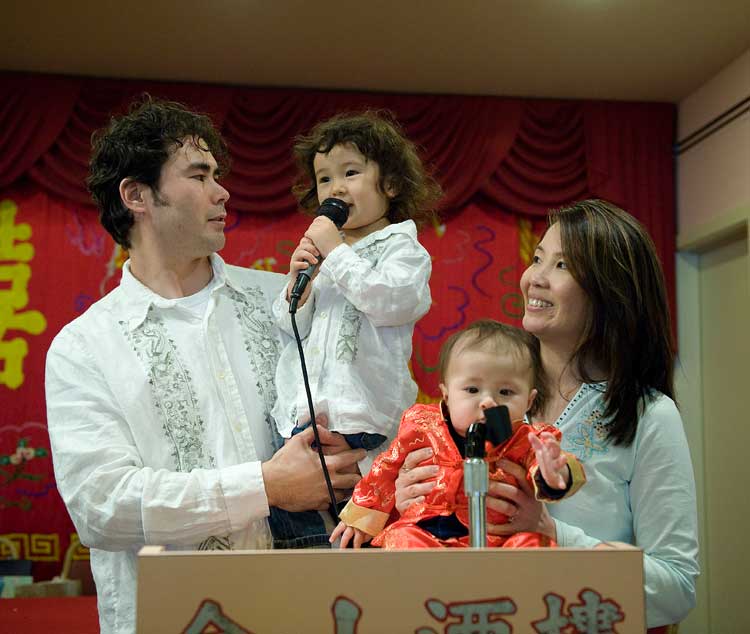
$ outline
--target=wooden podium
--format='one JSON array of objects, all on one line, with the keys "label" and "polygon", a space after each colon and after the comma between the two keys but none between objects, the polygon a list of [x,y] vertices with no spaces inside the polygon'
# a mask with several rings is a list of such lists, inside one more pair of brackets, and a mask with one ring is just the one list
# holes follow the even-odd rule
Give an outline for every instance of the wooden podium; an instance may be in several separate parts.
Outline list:
[{"label": "wooden podium", "polygon": [[615,632],[623,634],[645,633],[642,551],[632,548],[605,550],[541,549],[460,549],[400,551],[362,550],[237,551],[166,551],[159,547],[143,547],[138,556],[137,634],[294,634],[315,633],[338,634],[554,634]]}]

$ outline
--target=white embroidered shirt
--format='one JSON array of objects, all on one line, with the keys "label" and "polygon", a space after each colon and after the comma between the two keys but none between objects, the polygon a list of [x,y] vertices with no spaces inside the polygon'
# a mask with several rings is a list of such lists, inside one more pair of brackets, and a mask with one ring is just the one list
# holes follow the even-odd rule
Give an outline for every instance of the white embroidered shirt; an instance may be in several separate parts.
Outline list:
[{"label": "white embroidered shirt", "polygon": [[84,545],[91,547],[91,561],[98,592],[101,630],[104,634],[131,634],[135,629],[136,555],[142,544],[157,544],[179,549],[216,548],[270,548],[269,512],[260,465],[279,447],[270,412],[275,399],[274,373],[282,342],[272,320],[271,304],[286,281],[282,275],[227,266],[216,254],[211,259],[214,276],[209,286],[194,297],[171,301],[158,296],[133,277],[126,262],[120,285],[62,330],[54,340],[47,357],[46,384],[49,430],[57,485]]},{"label": "white embroidered shirt", "polygon": [[[431,270],[431,257],[418,241],[415,223],[410,220],[388,226],[365,237],[351,246],[343,244],[335,248],[322,263],[308,300],[295,314],[298,328],[303,341],[315,412],[328,414],[331,429],[341,433],[377,433],[393,439],[402,413],[416,401],[417,389],[407,366],[412,352],[412,338],[415,322],[427,312],[431,304],[429,281]],[[310,417],[296,344],[292,341],[283,349],[276,376],[278,399],[273,414],[282,436],[289,437],[295,425],[307,422]],[[273,304],[274,314],[279,326],[289,334],[293,333],[284,289]]]}]

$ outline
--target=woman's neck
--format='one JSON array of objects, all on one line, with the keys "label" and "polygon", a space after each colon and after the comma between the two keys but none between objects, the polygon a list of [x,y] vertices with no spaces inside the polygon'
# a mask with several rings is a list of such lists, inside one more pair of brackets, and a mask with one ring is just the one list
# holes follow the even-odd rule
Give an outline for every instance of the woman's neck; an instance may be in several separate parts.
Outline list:
[{"label": "woman's neck", "polygon": [[572,357],[575,349],[568,346],[557,346],[540,341],[541,358],[546,380],[546,397],[543,411],[539,413],[538,420],[553,424],[559,417],[580,388],[583,382],[581,369],[585,371],[586,376],[599,380],[604,380],[605,376],[595,364],[586,363],[583,368],[579,368],[579,362]]}]

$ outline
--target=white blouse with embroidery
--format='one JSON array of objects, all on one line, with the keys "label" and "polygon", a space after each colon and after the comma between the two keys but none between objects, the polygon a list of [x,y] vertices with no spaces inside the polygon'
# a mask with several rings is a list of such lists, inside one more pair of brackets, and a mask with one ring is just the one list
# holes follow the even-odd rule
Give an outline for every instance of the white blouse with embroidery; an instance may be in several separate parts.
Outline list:
[{"label": "white blouse with embroidery", "polygon": [[583,384],[555,425],[562,431],[562,448],[578,457],[586,470],[587,482],[576,495],[547,507],[555,521],[559,545],[566,547],[590,548],[603,541],[623,541],[643,549],[647,621],[648,627],[676,623],[683,619],[695,603],[695,581],[699,573],[696,499],[693,469],[681,418],[674,402],[663,394],[655,393],[640,417],[634,442],[628,447],[613,445],[607,441],[607,425],[604,416],[606,383]]},{"label": "white blouse with embroidery", "polygon": [[120,285],[62,330],[54,340],[47,357],[46,380],[48,423],[57,485],[84,545],[91,547],[91,561],[98,593],[103,634],[135,632],[136,553],[143,544],[159,544],[179,549],[216,548],[270,548],[269,512],[260,465],[280,445],[269,413],[276,397],[273,381],[277,359],[283,344],[271,316],[271,303],[286,282],[282,275],[227,266],[216,254],[212,258],[214,277],[205,296],[172,301],[158,296],[133,277],[126,262]]},{"label": "white blouse with embroidery", "polygon": [[[412,351],[412,338],[415,322],[427,312],[431,304],[429,281],[431,270],[431,257],[418,241],[415,223],[410,220],[388,226],[367,236],[350,246],[343,244],[336,247],[322,263],[308,300],[295,316],[302,339],[315,412],[328,414],[330,429],[342,433],[379,433],[392,440],[403,411],[414,404],[418,390],[407,367]],[[276,376],[278,400],[273,412],[281,436],[289,437],[295,425],[306,423],[310,419],[297,347],[293,340],[282,352]],[[274,303],[273,309],[278,325],[289,334],[293,333],[284,289]]]}]

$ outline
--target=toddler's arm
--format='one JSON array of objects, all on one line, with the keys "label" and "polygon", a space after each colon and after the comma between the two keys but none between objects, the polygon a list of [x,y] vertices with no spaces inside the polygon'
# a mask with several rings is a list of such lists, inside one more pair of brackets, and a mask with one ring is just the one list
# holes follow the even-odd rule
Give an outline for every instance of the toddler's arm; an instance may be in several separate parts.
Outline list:
[{"label": "toddler's arm", "polygon": [[375,265],[345,244],[331,251],[321,266],[321,273],[331,279],[350,303],[358,310],[365,314],[374,326],[402,326],[416,321],[428,311],[431,303],[429,284],[431,262],[429,254],[415,239],[403,234],[395,234],[383,243],[383,251],[379,254]]}]

